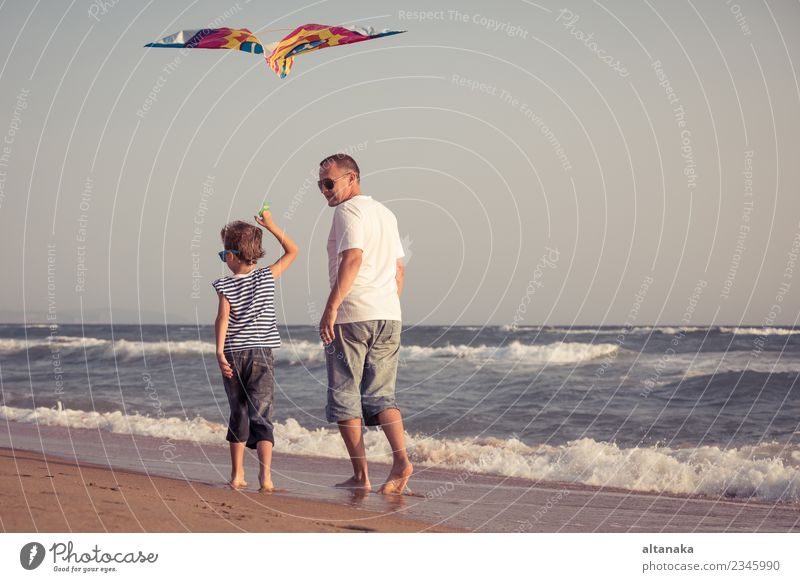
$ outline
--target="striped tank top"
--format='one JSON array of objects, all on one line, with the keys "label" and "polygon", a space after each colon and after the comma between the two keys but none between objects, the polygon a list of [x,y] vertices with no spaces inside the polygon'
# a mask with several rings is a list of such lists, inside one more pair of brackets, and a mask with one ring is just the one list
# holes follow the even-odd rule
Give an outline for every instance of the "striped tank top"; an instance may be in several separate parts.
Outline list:
[{"label": "striped tank top", "polygon": [[248,275],[229,275],[213,281],[212,286],[230,302],[230,313],[224,348],[226,352],[257,348],[278,348],[282,344],[277,327],[274,303],[275,284],[273,275],[268,266],[251,271]]}]

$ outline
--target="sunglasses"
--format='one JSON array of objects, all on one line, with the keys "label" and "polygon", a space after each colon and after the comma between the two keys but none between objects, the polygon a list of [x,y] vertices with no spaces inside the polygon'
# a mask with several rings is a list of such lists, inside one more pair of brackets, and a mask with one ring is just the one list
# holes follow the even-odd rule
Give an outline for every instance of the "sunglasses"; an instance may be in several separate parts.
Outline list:
[{"label": "sunglasses", "polygon": [[317,182],[318,186],[320,190],[330,190],[334,188],[335,182],[348,175],[354,172],[348,172],[335,179],[328,178]]},{"label": "sunglasses", "polygon": [[219,250],[218,255],[221,261],[225,262],[226,260],[226,253],[232,253],[238,255],[240,251],[236,250],[230,250],[226,249],[221,251],[220,252]]}]

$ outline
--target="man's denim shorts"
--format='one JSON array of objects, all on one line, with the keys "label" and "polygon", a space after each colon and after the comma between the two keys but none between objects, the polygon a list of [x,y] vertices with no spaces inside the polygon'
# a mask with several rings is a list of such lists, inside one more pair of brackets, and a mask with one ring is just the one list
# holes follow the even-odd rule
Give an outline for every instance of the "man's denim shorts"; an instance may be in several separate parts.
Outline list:
[{"label": "man's denim shorts", "polygon": [[329,423],[363,417],[365,426],[379,425],[377,414],[383,410],[396,408],[395,389],[400,344],[401,322],[394,320],[371,320],[359,322],[334,325],[335,340],[325,347],[328,382],[326,417]]},{"label": "man's denim shorts", "polygon": [[227,378],[223,376],[224,384],[230,407],[230,417],[226,440],[235,443],[245,442],[248,448],[257,449],[257,442],[266,440],[274,443],[272,416],[274,391],[274,362],[271,348],[256,348],[229,352],[225,352],[225,357],[233,369],[233,378]]}]

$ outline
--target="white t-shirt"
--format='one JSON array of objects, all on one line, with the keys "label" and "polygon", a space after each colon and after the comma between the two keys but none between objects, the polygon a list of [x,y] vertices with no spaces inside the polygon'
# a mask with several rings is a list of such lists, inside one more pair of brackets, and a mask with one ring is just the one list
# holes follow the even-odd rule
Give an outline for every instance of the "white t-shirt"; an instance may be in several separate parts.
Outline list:
[{"label": "white t-shirt", "polygon": [[351,289],[338,309],[336,324],[373,320],[401,320],[401,311],[396,282],[397,260],[404,256],[396,219],[393,213],[381,203],[369,196],[357,195],[335,207],[333,221],[327,244],[329,263],[329,281],[332,289],[337,279],[341,252],[349,249],[358,248],[363,250],[362,264]]}]

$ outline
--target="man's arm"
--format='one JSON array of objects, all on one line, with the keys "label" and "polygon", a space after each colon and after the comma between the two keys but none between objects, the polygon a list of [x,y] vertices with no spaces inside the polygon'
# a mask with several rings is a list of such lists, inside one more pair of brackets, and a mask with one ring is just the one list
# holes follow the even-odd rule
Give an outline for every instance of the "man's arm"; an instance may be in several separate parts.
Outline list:
[{"label": "man's arm", "polygon": [[233,375],[233,371],[224,354],[224,345],[228,327],[228,322],[230,311],[230,305],[228,301],[222,293],[218,292],[219,300],[218,313],[215,322],[216,348],[216,354],[219,366],[224,377],[231,378]]},{"label": "man's arm", "polygon": [[361,267],[363,256],[363,250],[358,248],[351,248],[340,253],[340,262],[335,283],[330,292],[320,324],[320,336],[324,344],[330,344],[334,338],[334,325],[338,308],[351,289]]},{"label": "man's arm", "polygon": [[403,290],[405,271],[404,263],[402,258],[397,258],[396,276],[397,290],[398,296],[401,296],[402,290]]}]

